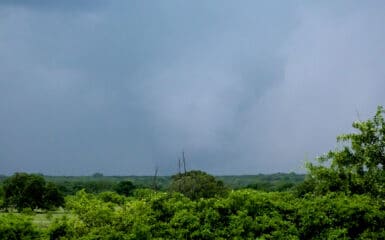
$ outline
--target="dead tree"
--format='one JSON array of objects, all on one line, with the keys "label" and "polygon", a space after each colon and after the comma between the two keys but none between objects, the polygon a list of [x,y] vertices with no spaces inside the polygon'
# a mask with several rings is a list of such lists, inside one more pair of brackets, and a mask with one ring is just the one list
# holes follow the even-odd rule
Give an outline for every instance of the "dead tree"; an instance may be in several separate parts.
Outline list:
[{"label": "dead tree", "polygon": [[178,173],[180,176],[181,172],[181,160],[179,156],[178,158]]},{"label": "dead tree", "polygon": [[153,184],[152,182],[153,188],[156,192],[158,189],[157,178],[158,174],[158,170],[159,170],[158,166],[155,166],[155,170],[153,178]]},{"label": "dead tree", "polygon": [[186,174],[186,165],[185,154],[183,150],[182,152],[182,158],[184,170],[184,174]]}]

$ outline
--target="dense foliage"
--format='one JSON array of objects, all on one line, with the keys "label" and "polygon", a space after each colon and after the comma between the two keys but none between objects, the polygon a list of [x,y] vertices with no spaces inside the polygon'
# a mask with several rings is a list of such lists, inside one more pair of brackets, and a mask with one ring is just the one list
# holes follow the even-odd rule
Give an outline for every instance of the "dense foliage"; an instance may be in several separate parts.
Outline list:
[{"label": "dense foliage", "polygon": [[239,190],[232,192],[225,198],[203,198],[195,201],[177,193],[157,193],[150,190],[137,192],[135,198],[126,198],[123,203],[106,202],[98,196],[80,191],[74,196],[67,199],[67,208],[71,210],[74,215],[56,221],[51,227],[48,234],[52,237],[64,236],[70,239],[257,239],[377,239],[385,237],[385,231],[383,223],[385,219],[383,202],[364,195],[329,194],[324,196],[309,198],[296,198],[292,193],[268,193],[251,190]]},{"label": "dense foliage", "polygon": [[24,208],[38,209],[48,209],[60,206],[64,204],[64,200],[63,196],[59,191],[56,185],[49,182],[47,183],[43,177],[39,175],[34,174],[20,173],[15,173],[14,175],[8,178],[3,182],[4,200],[3,204],[4,208],[13,207],[20,211]]},{"label": "dense foliage", "polygon": [[127,181],[122,181],[118,183],[114,189],[117,193],[123,195],[128,196],[132,195],[132,194],[136,187],[131,181],[125,180]]},{"label": "dense foliage", "polygon": [[[59,189],[66,195],[73,195],[80,190],[85,189],[89,193],[100,193],[106,191],[116,191],[118,187],[119,183],[128,181],[132,183],[136,189],[137,187],[146,188],[152,188],[153,184],[153,176],[104,176],[101,174],[96,173],[91,176],[45,176],[46,180],[53,182],[58,185]],[[169,176],[157,176],[157,185],[160,190],[166,190],[169,184],[171,177]]]},{"label": "dense foliage", "polygon": [[3,215],[5,214],[0,214],[0,240],[25,240],[40,239],[42,234],[32,223],[30,218],[28,217],[11,214]]},{"label": "dense foliage", "polygon": [[94,195],[81,190],[74,196],[66,197],[66,208],[70,211],[64,217],[55,219],[47,229],[37,229],[31,222],[30,217],[19,216],[14,214],[0,215],[0,236],[7,236],[0,239],[79,239],[84,240],[95,239],[257,239],[385,239],[385,205],[383,201],[366,195],[348,195],[341,193],[330,193],[324,196],[318,196],[298,198],[292,193],[269,192],[262,192],[254,190],[240,190],[234,191],[224,198],[203,198],[196,200],[192,200],[178,193],[155,192],[147,189],[134,191],[134,197],[124,197],[113,192]]},{"label": "dense foliage", "polygon": [[193,199],[205,198],[217,196],[223,196],[227,191],[222,181],[218,180],[213,176],[201,171],[192,170],[194,171],[189,171],[184,173],[180,173],[172,176],[172,182],[169,188],[172,191],[181,193],[190,198]]},{"label": "dense foliage", "polygon": [[328,192],[343,192],[347,194],[369,194],[375,197],[385,197],[385,124],[384,115],[385,111],[382,107],[378,107],[376,114],[373,118],[366,121],[357,121],[353,123],[353,127],[358,131],[356,133],[346,134],[337,137],[338,142],[345,143],[340,149],[330,152],[318,159],[320,165],[308,164],[309,172],[308,177],[303,186],[303,193],[309,190],[316,194],[324,194]]},{"label": "dense foliage", "polygon": [[[59,190],[65,195],[73,195],[80,190],[84,189],[89,193],[99,193],[107,191],[117,191],[119,183],[128,181],[133,183],[134,188],[153,188],[154,184],[154,176],[106,176],[97,173],[90,176],[43,176],[46,182],[51,182],[58,186]],[[264,191],[285,191],[293,188],[302,183],[305,177],[305,174],[292,173],[276,173],[274,174],[240,175],[215,176],[216,179],[222,181],[227,188],[236,189],[251,188]],[[158,190],[164,191],[170,188],[172,180],[172,176],[156,176],[156,183]],[[9,177],[0,174],[0,192],[2,183],[2,182]]]},{"label": "dense foliage", "polygon": [[231,176],[218,176],[217,178],[225,183],[225,185],[233,189],[237,189],[250,188],[263,191],[285,191],[290,190],[294,188],[303,182],[306,174],[300,174],[292,172],[290,173],[285,173],[263,174],[253,175]]}]

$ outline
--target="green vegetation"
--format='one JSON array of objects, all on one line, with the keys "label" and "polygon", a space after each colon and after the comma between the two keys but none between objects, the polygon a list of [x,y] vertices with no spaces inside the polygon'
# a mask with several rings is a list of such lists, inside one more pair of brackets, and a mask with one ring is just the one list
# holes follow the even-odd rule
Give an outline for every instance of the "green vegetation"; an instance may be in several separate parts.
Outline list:
[{"label": "green vegetation", "polygon": [[226,194],[227,190],[224,186],[223,182],[215,179],[215,177],[201,171],[188,171],[190,172],[180,173],[172,176],[172,182],[169,188],[170,191],[175,192],[179,192],[188,197],[194,200],[202,198],[206,198],[218,196],[222,196]]},{"label": "green vegetation", "polygon": [[63,196],[58,189],[56,185],[50,182],[46,183],[45,179],[41,175],[22,173],[15,173],[14,175],[4,181],[3,184],[4,198],[3,207],[7,208],[9,207],[13,207],[20,211],[25,208],[36,209],[50,209],[56,207],[62,206],[64,204],[64,200]]},{"label": "green vegetation", "polygon": [[[106,192],[96,188],[94,193],[83,189],[65,197],[65,207],[61,211],[40,213],[31,209],[41,206],[33,198],[43,185],[46,192],[53,191],[55,185],[45,183],[39,175],[16,174],[4,181],[4,204],[9,207],[12,199],[16,207],[20,198],[30,199],[33,204],[17,207],[18,213],[0,213],[0,239],[112,239],[286,239],[385,239],[385,201],[383,200],[385,183],[385,130],[384,111],[380,106],[373,119],[353,123],[356,133],[343,135],[338,138],[343,144],[339,149],[332,151],[318,159],[318,163],[307,163],[309,172],[304,181],[303,176],[294,173],[237,177],[231,176],[216,178],[202,171],[190,171],[172,176],[160,191],[144,188],[135,181],[120,177],[111,177],[110,186]],[[9,189],[27,189],[22,196],[15,194],[13,198],[9,198]],[[84,181],[83,184],[96,181],[106,181],[107,177],[95,173],[91,181]],[[224,184],[226,178],[230,184]],[[150,177],[145,180],[152,181]]]},{"label": "green vegetation", "polygon": [[337,140],[345,144],[339,149],[332,151],[318,159],[319,164],[315,165],[310,163],[308,165],[309,173],[302,189],[302,195],[309,189],[315,194],[320,195],[330,192],[343,192],[350,195],[355,194],[369,194],[373,197],[383,198],[385,194],[385,122],[383,114],[385,113],[383,107],[378,107],[376,114],[373,118],[363,122],[359,121],[354,122],[353,126],[357,131],[356,133],[346,134],[337,137]]},{"label": "green vegetation", "polygon": [[[120,182],[130,181],[136,189],[137,187],[144,188],[152,188],[153,182],[153,176],[104,176],[100,174],[94,174],[91,176],[45,176],[45,180],[53,182],[58,185],[59,189],[66,195],[73,195],[80,190],[85,189],[86,192],[91,193],[100,193],[106,191],[116,191]],[[157,176],[157,184],[160,190],[167,190],[171,178],[168,176]]]},{"label": "green vegetation", "polygon": [[117,184],[114,190],[119,194],[123,195],[128,196],[132,195],[133,192],[136,187],[135,186],[131,181],[125,180],[127,181],[122,181]]},{"label": "green vegetation", "polygon": [[[79,191],[76,195],[68,197],[66,201],[66,207],[71,213],[52,220],[48,226],[38,228],[32,225],[32,217],[21,215],[11,221],[21,221],[17,224],[6,224],[4,228],[11,228],[11,233],[28,229],[29,233],[42,239],[98,239],[253,239],[257,238],[266,239],[383,239],[385,232],[383,224],[385,217],[383,210],[385,206],[384,202],[365,195],[355,195],[349,196],[342,193],[330,193],[324,196],[297,198],[292,193],[274,192],[263,192],[247,189],[230,192],[228,196],[221,198],[201,198],[193,201],[179,193],[167,193],[148,190],[134,193],[134,197],[123,197],[123,202],[106,202],[103,196]],[[21,223],[29,227],[20,229]],[[7,222],[9,218],[1,218]]]},{"label": "green vegetation", "polygon": [[[93,176],[43,176],[47,182],[51,182],[56,184],[63,195],[73,195],[80,190],[85,189],[86,192],[91,193],[99,193],[107,191],[118,191],[118,185],[122,182],[130,181],[135,188],[153,188],[154,176],[101,176],[97,177]],[[305,174],[289,173],[278,173],[274,174],[243,175],[233,176],[215,176],[216,180],[222,181],[225,187],[232,189],[236,189],[251,188],[264,191],[284,191],[292,189],[296,186],[303,182],[305,178]],[[168,190],[172,181],[172,176],[157,176],[156,181],[158,190],[164,191]],[[0,185],[6,179],[5,177],[0,179]],[[0,197],[1,195],[1,186],[0,188]]]},{"label": "green vegetation", "polygon": [[13,240],[36,239],[40,239],[41,233],[32,223],[31,218],[27,216],[11,214],[0,214],[0,240]]}]

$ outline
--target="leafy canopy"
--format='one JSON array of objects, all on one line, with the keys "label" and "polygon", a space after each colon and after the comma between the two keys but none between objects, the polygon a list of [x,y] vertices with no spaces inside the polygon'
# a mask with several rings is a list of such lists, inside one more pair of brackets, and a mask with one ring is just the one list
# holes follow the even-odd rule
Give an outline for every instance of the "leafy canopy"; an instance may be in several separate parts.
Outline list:
[{"label": "leafy canopy", "polygon": [[185,173],[180,173],[172,176],[172,182],[169,188],[170,191],[175,192],[179,192],[192,199],[206,198],[218,196],[222,196],[226,193],[226,189],[222,181],[216,180],[214,176],[208,174],[202,171],[193,170]]},{"label": "leafy canopy", "polygon": [[385,124],[384,115],[385,111],[383,107],[379,106],[374,117],[365,121],[355,121],[352,125],[357,132],[338,136],[337,141],[343,144],[342,148],[329,152],[318,159],[319,165],[308,163],[309,177],[305,183],[308,188],[314,188],[315,193],[322,194],[329,191],[341,191],[351,194],[356,194],[368,193],[374,196],[385,196]]},{"label": "leafy canopy", "polygon": [[64,204],[64,198],[60,192],[55,184],[51,183],[46,183],[45,179],[40,175],[35,174],[19,173],[15,173],[14,175],[6,179],[3,184],[4,192],[4,203],[3,203],[5,207],[14,207],[20,211],[25,208],[37,209],[35,208],[47,209],[60,206]]},{"label": "leafy canopy", "polygon": [[128,180],[124,180],[126,181],[120,181],[116,186],[114,189],[117,193],[123,195],[128,196],[132,195],[134,190],[135,190],[136,186],[130,181]]}]

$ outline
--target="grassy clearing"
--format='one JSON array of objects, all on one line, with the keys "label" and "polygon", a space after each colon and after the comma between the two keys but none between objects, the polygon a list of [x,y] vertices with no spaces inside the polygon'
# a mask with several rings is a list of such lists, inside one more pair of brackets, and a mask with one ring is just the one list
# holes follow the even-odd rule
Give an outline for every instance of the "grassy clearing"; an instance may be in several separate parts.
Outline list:
[{"label": "grassy clearing", "polygon": [[72,215],[62,209],[61,209],[56,211],[38,212],[23,213],[11,212],[1,212],[0,214],[3,215],[9,215],[9,214],[26,216],[30,218],[32,221],[32,223],[40,229],[44,229],[48,228],[55,219],[58,219],[64,216],[67,216]]},{"label": "grassy clearing", "polygon": [[68,212],[62,211],[52,211],[50,212],[42,213],[38,213],[32,216],[32,221],[38,228],[43,229],[48,228],[55,219],[58,219],[66,215],[68,216],[69,214]]}]

